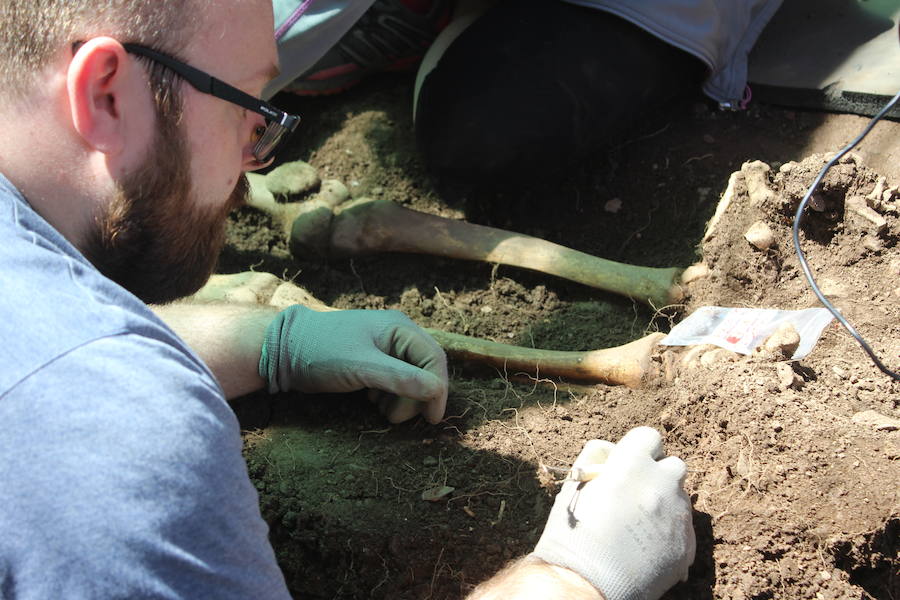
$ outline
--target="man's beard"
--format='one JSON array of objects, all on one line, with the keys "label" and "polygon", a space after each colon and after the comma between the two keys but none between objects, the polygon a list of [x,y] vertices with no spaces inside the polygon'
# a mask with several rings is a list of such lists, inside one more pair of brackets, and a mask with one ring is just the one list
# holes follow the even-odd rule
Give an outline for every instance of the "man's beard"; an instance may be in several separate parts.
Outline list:
[{"label": "man's beard", "polygon": [[224,242],[227,215],[233,209],[243,205],[249,188],[245,175],[241,175],[227,202],[223,205],[201,207],[193,191],[190,170],[190,160],[184,135],[173,120],[164,119],[147,157],[140,166],[121,181],[115,197],[99,216],[83,247],[83,253],[99,271],[147,303],[164,303],[193,294],[206,282],[214,270]]}]

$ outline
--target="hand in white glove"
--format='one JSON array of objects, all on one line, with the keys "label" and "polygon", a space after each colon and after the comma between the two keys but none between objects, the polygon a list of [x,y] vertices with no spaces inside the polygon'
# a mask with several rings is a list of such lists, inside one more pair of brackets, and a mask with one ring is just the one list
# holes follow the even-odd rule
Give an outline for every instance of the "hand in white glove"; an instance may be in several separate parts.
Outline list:
[{"label": "hand in white glove", "polygon": [[267,328],[259,366],[259,374],[267,381],[270,392],[295,390],[310,393],[333,392],[349,392],[364,389],[377,390],[398,396],[390,400],[381,399],[379,406],[391,422],[401,422],[421,412],[430,423],[438,423],[443,416],[448,392],[448,379],[445,353],[436,341],[401,312],[390,310],[355,310],[319,312],[297,305],[283,310]]},{"label": "hand in white glove", "polygon": [[655,600],[676,583],[687,578],[688,569],[694,559],[696,545],[689,499],[682,486],[686,471],[686,463],[675,457],[665,458],[659,433],[650,427],[638,427],[628,432],[617,445],[603,440],[588,441],[572,466],[597,476],[586,482],[566,481],[556,498],[543,533],[533,553],[544,561],[570,569],[588,580],[609,600]]}]

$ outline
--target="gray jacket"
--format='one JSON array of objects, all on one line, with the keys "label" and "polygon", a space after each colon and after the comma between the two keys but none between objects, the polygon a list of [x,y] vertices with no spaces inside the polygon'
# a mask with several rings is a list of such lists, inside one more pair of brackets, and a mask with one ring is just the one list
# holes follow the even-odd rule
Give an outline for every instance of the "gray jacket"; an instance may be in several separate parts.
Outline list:
[{"label": "gray jacket", "polygon": [[[629,21],[670,44],[696,56],[710,68],[710,74],[703,87],[704,92],[725,108],[742,108],[747,78],[747,57],[762,30],[781,4],[781,0],[563,0],[571,3],[606,11]],[[264,96],[269,97],[313,65],[355,22],[374,0],[273,0],[282,74],[267,86]]]},{"label": "gray jacket", "polygon": [[780,0],[563,0],[571,3],[607,11],[629,21],[668,43],[696,56],[710,68],[710,73],[702,90],[724,108],[743,108],[746,87],[748,54],[765,26],[781,4]]}]

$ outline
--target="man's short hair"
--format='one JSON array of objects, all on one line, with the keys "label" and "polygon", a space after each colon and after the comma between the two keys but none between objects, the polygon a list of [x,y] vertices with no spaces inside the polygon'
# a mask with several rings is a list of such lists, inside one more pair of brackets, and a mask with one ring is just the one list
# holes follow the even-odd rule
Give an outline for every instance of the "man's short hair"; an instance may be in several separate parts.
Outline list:
[{"label": "man's short hair", "polygon": [[[74,43],[103,35],[125,42],[137,43],[177,55],[201,25],[204,9],[209,2],[202,0],[0,0],[0,94],[14,100],[24,98],[41,85],[41,74],[59,52],[70,50]],[[157,101],[181,103],[174,96],[173,77],[146,62]]]}]

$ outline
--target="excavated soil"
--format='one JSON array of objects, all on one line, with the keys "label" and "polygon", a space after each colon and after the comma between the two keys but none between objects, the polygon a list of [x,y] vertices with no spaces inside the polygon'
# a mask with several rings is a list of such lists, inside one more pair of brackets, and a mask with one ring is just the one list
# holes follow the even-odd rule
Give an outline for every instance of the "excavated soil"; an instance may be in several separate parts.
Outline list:
[{"label": "excavated soil", "polygon": [[[446,420],[432,427],[420,419],[391,427],[361,393],[349,396],[253,395],[233,403],[245,430],[246,456],[280,564],[295,597],[456,599],[536,543],[557,487],[539,465],[566,466],[589,438],[615,439],[642,423],[662,430],[668,451],[686,460],[699,550],[688,581],[666,594],[669,599],[900,598],[900,429],[900,385],[879,372],[849,334],[832,322],[808,356],[796,362],[675,347],[656,354],[646,384],[639,389],[600,385],[580,385],[451,363],[451,388]],[[291,256],[281,231],[263,214],[246,207],[233,218],[220,271],[268,271],[303,285],[322,300],[341,308],[401,308],[421,325],[540,349],[585,350],[618,346],[651,331],[666,330],[683,315],[705,305],[795,309],[817,306],[791,246],[792,213],[828,154],[852,140],[868,120],[759,105],[744,113],[721,113],[699,99],[635,133],[632,139],[550,183],[522,182],[527,191],[449,200],[435,191],[415,152],[410,114],[411,78],[400,75],[374,81],[341,96],[313,100],[281,99],[305,118],[289,158],[307,160],[323,179],[341,179],[354,197],[381,197],[418,210],[523,232],[610,259],[653,266],[686,266],[702,260],[710,275],[688,285],[685,304],[660,314],[633,302],[546,275],[519,269],[423,256],[381,255],[329,262]],[[850,157],[830,171],[801,231],[803,249],[822,288],[892,370],[900,370],[900,198],[900,123],[883,121]],[[772,231],[772,246],[760,251],[743,237],[760,220]],[[731,201],[706,242],[703,233],[723,195]],[[423,500],[422,493],[442,485],[454,490],[436,501]]]}]

